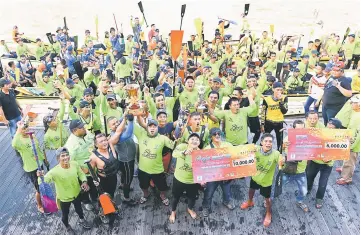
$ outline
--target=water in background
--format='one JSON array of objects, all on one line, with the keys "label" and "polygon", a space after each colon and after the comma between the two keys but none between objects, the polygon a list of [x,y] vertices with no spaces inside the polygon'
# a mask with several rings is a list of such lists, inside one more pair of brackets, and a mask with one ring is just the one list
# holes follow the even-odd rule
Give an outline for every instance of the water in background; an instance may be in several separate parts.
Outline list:
[{"label": "water in background", "polygon": [[[119,29],[122,22],[125,35],[132,34],[129,22],[130,15],[141,16],[136,0],[30,0],[13,0],[9,1],[2,1],[0,15],[0,39],[11,40],[11,28],[16,25],[27,35],[34,38],[39,37],[47,41],[44,33],[55,32],[56,28],[63,25],[63,17],[66,16],[71,35],[79,35],[81,40],[87,28],[95,35],[95,15],[99,16],[99,36],[102,41],[105,33],[103,32],[114,26],[113,13],[115,13]],[[269,24],[275,24],[275,37],[279,38],[280,34],[305,34],[304,44],[310,39],[310,33],[313,27],[315,32],[312,40],[321,34],[334,32],[342,36],[348,26],[352,32],[359,31],[360,1],[356,0],[331,1],[323,0],[251,0],[250,10],[247,19],[258,37],[263,30],[269,30]],[[238,36],[240,32],[241,20],[240,14],[243,12],[246,1],[240,1],[224,0],[220,1],[206,0],[190,0],[186,1],[174,0],[143,0],[145,15],[149,26],[153,23],[160,29],[160,33],[166,38],[171,29],[179,29],[180,23],[180,10],[182,4],[187,4],[183,25],[185,33],[184,41],[188,40],[190,34],[195,34],[193,19],[200,17],[204,22],[205,26],[204,31],[206,40],[213,38],[214,30],[218,23],[218,16],[238,22],[238,26],[233,26],[228,32]],[[321,20],[324,22],[324,28],[316,27],[314,23]],[[316,20],[314,16],[314,9],[320,10]],[[144,29],[147,34],[149,29]]]}]

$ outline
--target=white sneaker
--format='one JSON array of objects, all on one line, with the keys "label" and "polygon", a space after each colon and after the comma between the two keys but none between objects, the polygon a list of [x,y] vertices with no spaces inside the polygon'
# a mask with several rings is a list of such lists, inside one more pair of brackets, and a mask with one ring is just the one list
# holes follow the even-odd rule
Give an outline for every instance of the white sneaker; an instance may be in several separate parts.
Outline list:
[{"label": "white sneaker", "polygon": [[87,211],[91,211],[94,210],[94,206],[92,204],[88,203],[89,204],[84,204],[84,206]]}]

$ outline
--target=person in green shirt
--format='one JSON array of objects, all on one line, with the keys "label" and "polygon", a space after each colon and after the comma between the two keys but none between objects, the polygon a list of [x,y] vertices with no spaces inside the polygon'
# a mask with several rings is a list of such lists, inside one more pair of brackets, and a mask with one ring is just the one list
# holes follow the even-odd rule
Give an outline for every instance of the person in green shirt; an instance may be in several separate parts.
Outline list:
[{"label": "person in green shirt", "polygon": [[[230,190],[232,180],[229,180],[225,181],[219,181],[207,182],[206,184],[201,185],[205,187],[204,196],[202,204],[203,210],[203,215],[204,217],[208,217],[211,210],[212,200],[215,191],[217,190],[218,186],[220,186],[222,190],[223,198],[223,205],[229,209],[229,210],[233,210],[235,207],[231,197],[231,188]],[[222,131],[218,128],[212,128],[210,132],[210,139],[209,145],[206,146],[205,149],[218,148],[223,148],[232,147],[232,144],[222,140],[221,135],[222,137]]]},{"label": "person in green shirt", "polygon": [[352,182],[352,178],[354,171],[356,167],[358,155],[360,151],[360,100],[358,95],[354,95],[350,100],[351,101],[352,109],[349,119],[348,125],[341,124],[352,131],[352,137],[350,141],[351,147],[350,145],[350,150],[351,150],[349,159],[343,162],[342,168],[336,168],[336,171],[339,171],[341,173],[341,177],[335,182],[340,185],[349,184]]},{"label": "person in green shirt", "polygon": [[323,123],[319,121],[319,117],[317,112],[313,111],[308,111],[310,112],[306,113],[306,120],[305,127],[308,128],[325,128],[324,124]]},{"label": "person in green shirt", "polygon": [[338,54],[342,45],[341,46],[340,37],[341,36],[337,35],[333,37],[335,38],[331,38],[331,40],[329,40],[326,46],[326,50],[329,57],[331,57],[336,54]]},{"label": "person in green shirt", "polygon": [[[79,103],[82,98],[83,90],[84,90],[81,86],[81,85],[75,83],[73,79],[70,78],[66,80],[66,87],[65,89],[68,94],[72,97],[74,101],[73,105],[75,106],[79,106]],[[74,78],[74,75],[73,76]]]},{"label": "person in green shirt", "polygon": [[129,56],[131,56],[133,47],[135,47],[136,44],[133,40],[133,35],[128,35],[127,37],[127,41],[125,47],[125,53]]},{"label": "person in green shirt", "polygon": [[[43,214],[44,210],[41,200],[41,196],[40,196],[38,179],[37,174],[38,166],[33,152],[31,139],[28,134],[29,130],[28,125],[21,121],[17,123],[17,130],[15,135],[12,141],[12,146],[19,154],[22,159],[23,164],[23,168],[26,173],[30,179],[36,190],[35,197],[37,205],[38,211]],[[34,136],[35,147],[38,154],[38,158],[39,162],[41,168],[43,168],[43,163],[48,166],[49,165],[42,150],[40,149],[40,145],[35,135]]]},{"label": "person in green shirt", "polygon": [[196,88],[194,86],[195,84],[194,79],[192,76],[188,76],[185,78],[184,91],[179,94],[178,92],[179,103],[180,102],[181,109],[186,110],[187,110],[191,113],[195,111],[196,111],[194,104],[197,102],[198,98],[198,92]]},{"label": "person in green shirt", "polygon": [[102,108],[102,114],[107,117],[114,117],[119,120],[122,116],[123,115],[123,111],[121,107],[118,106],[118,102],[115,94],[108,94],[106,97],[107,101],[107,105],[103,105]]},{"label": "person in green shirt", "polygon": [[37,38],[36,41],[37,47],[36,45],[35,56],[37,61],[44,60],[48,53],[47,54],[47,50],[46,50],[44,45],[43,44],[43,43],[40,38]]},{"label": "person in green shirt", "polygon": [[223,97],[232,94],[234,88],[234,84],[232,84],[230,80],[227,80],[227,83],[224,88],[221,88],[222,83],[223,84],[221,79],[218,76],[214,78],[213,77],[212,84],[210,87],[206,87],[207,91],[208,90],[205,94],[206,98],[210,92],[213,91],[217,92],[219,95],[218,105],[221,105],[223,100]]},{"label": "person in green shirt", "polygon": [[[62,221],[65,227],[68,234],[75,234],[72,228],[69,224],[69,217],[70,207],[73,203],[76,212],[79,217],[78,225],[79,223],[83,228],[90,229],[91,227],[89,223],[85,220],[80,198],[81,190],[87,191],[89,190],[89,186],[85,175],[80,168],[78,163],[74,161],[70,161],[69,150],[63,147],[59,147],[55,153],[58,164],[47,173],[44,175],[44,172],[40,171],[36,171],[39,178],[39,183],[41,183],[40,176],[44,177],[44,181],[48,183],[54,182],[56,191],[56,195],[62,214]],[[81,182],[81,185],[78,183]]]},{"label": "person in green shirt", "polygon": [[224,119],[225,127],[225,133],[226,141],[230,143],[234,146],[240,145],[248,143],[248,130],[247,117],[257,108],[254,99],[253,95],[249,94],[248,99],[251,106],[240,108],[240,101],[235,97],[231,97],[229,101],[230,110],[220,111],[214,111],[210,110],[210,118],[215,121],[217,119],[219,120]]},{"label": "person in green shirt", "polygon": [[178,160],[177,161],[173,179],[172,192],[173,197],[171,202],[172,210],[171,214],[169,218],[170,223],[174,223],[176,218],[176,209],[183,192],[187,192],[187,203],[188,205],[187,210],[192,219],[196,219],[198,214],[194,211],[194,207],[198,191],[199,186],[193,180],[192,157],[191,155],[193,151],[199,150],[200,140],[200,136],[196,133],[192,133],[188,138],[188,144],[181,144],[177,146],[173,153],[173,157]]},{"label": "person in green shirt", "polygon": [[236,62],[237,66],[236,70],[236,74],[241,74],[244,68],[245,69],[247,66],[247,62],[248,64],[247,56],[248,58],[247,52],[244,51],[242,52],[240,57],[242,57],[237,61]]},{"label": "person in green shirt", "polygon": [[90,176],[88,168],[84,161],[89,159],[92,151],[94,148],[94,135],[86,130],[83,122],[78,119],[70,121],[69,128],[71,133],[67,141],[64,146],[68,151],[71,157],[71,160],[77,162],[81,169],[86,175],[88,185],[89,185],[90,189],[89,191],[81,195],[81,200],[84,204],[85,208],[90,211],[94,209],[94,206],[91,204],[90,197],[93,202],[96,202],[98,198],[98,193],[95,186],[93,182],[93,178]]},{"label": "person in green shirt", "polygon": [[262,70],[265,72],[269,72],[268,71],[272,72],[273,75],[275,75],[277,67],[277,63],[278,63],[276,59],[276,54],[275,52],[271,52],[270,55],[270,60],[269,60],[262,66]]},{"label": "person in green shirt", "polygon": [[65,106],[64,101],[65,100],[61,99],[60,109],[58,110],[54,110],[52,114],[50,114],[44,117],[43,121],[45,129],[44,142],[44,148],[47,149],[54,150],[62,146],[65,144],[69,136],[69,132],[64,128],[63,121],[65,110]]},{"label": "person in green shirt", "polygon": [[289,93],[293,93],[290,91],[296,91],[296,88],[301,87],[303,83],[301,80],[300,71],[297,67],[296,69],[294,69],[292,76],[290,76],[287,80],[285,85],[286,89]]},{"label": "person in green shirt", "polygon": [[297,66],[300,71],[300,77],[302,78],[307,72],[309,68],[308,68],[309,66],[308,65],[310,56],[308,55],[304,55],[303,57],[302,55],[302,59],[298,64],[298,66]]},{"label": "person in green shirt", "polygon": [[176,99],[176,97],[165,97],[164,94],[160,93],[155,93],[153,97],[154,98],[152,98],[148,88],[146,87],[144,90],[145,101],[147,102],[149,109],[150,114],[151,112],[152,117],[156,117],[156,114],[158,110],[162,109],[166,110],[167,116],[167,122],[173,122],[173,109]]},{"label": "person in green shirt", "polygon": [[310,69],[314,69],[319,62],[318,51],[316,50],[312,50],[311,53],[311,55],[309,59],[309,67]]},{"label": "person in green shirt", "polygon": [[197,133],[200,137],[201,142],[199,147],[202,149],[204,147],[209,144],[209,132],[208,128],[204,125],[201,125],[201,113],[197,112],[193,112],[190,114],[189,125],[184,130],[181,138],[180,139],[180,143],[187,143],[187,141],[189,137],[192,133]]},{"label": "person in green shirt", "polygon": [[[317,209],[321,209],[323,205],[323,200],[326,190],[328,182],[329,177],[331,173],[333,167],[334,161],[330,160],[311,160],[313,161],[309,161],[306,172],[307,178],[307,188],[308,194],[312,193],[311,192],[313,187],[314,181],[318,173],[320,172],[318,187],[316,195],[316,205],[315,205]],[[335,118],[331,118],[328,122],[326,128],[335,129],[341,129],[342,125],[341,121]]]},{"label": "person in green shirt", "polygon": [[[17,59],[18,59],[23,55],[27,56],[31,54],[31,53],[27,45],[23,43],[24,42],[20,39],[18,42],[18,46],[16,47],[16,51]],[[30,56],[32,57],[27,59],[33,59],[36,57]]]},{"label": "person in green shirt", "polygon": [[167,206],[169,205],[169,199],[166,197],[165,192],[168,188],[166,180],[162,158],[162,151],[165,146],[171,149],[175,148],[174,147],[174,142],[164,135],[160,135],[158,132],[158,122],[150,118],[148,121],[146,130],[141,127],[137,125],[134,125],[134,135],[137,137],[139,145],[139,169],[138,173],[139,185],[143,192],[143,195],[140,200],[140,203],[143,204],[147,201],[150,194],[148,189],[150,185],[151,179],[160,192],[160,197],[163,204]]},{"label": "person in green shirt", "polygon": [[257,81],[255,77],[250,75],[247,79],[247,93],[253,95],[254,97],[254,101],[256,105],[256,107],[248,116],[248,121],[251,133],[254,133],[252,144],[256,144],[260,138],[261,130],[259,115],[260,99],[261,99],[262,91],[261,92],[262,87],[257,86]]},{"label": "person in green shirt", "polygon": [[277,163],[282,166],[282,158],[279,152],[272,149],[274,138],[272,134],[266,133],[261,137],[261,146],[256,146],[256,163],[257,171],[256,175],[251,177],[249,193],[248,194],[249,197],[247,201],[242,203],[240,207],[244,210],[255,205],[253,199],[256,190],[260,189],[260,193],[265,199],[266,209],[266,213],[263,225],[267,228],[271,223],[272,216],[271,211],[271,196],[272,184],[274,176],[275,171],[277,167]]},{"label": "person in green shirt", "polygon": [[81,120],[84,124],[87,131],[94,133],[95,135],[100,133],[101,131],[102,125],[99,117],[95,114],[91,112],[91,104],[89,103],[85,100],[81,100],[79,104],[79,108],[77,109],[77,113],[75,113],[73,108],[69,107],[69,115],[72,120],[76,120],[77,119]]},{"label": "person in green shirt", "polygon": [[90,69],[84,73],[84,79],[83,79],[87,87],[88,86],[93,82],[96,85],[100,82],[101,76],[99,69],[93,68],[94,69]]},{"label": "person in green shirt", "polygon": [[311,56],[311,51],[312,51],[314,47],[314,43],[313,41],[309,41],[308,43],[308,47],[303,49],[301,55],[302,56],[306,55]]},{"label": "person in green shirt", "polygon": [[[307,164],[307,160],[300,161],[286,161],[282,168],[283,172],[282,177],[282,187],[293,181],[298,185],[298,191],[296,191],[296,205],[300,208],[305,212],[309,211],[308,207],[303,201],[307,193],[307,187],[306,172],[305,174]],[[305,123],[301,120],[295,120],[293,123],[293,129],[305,129]],[[284,138],[282,147],[285,154],[285,158],[287,159],[288,146],[289,146],[288,136]],[[290,168],[294,166],[294,165],[296,165],[296,168]],[[292,170],[290,169],[294,169],[296,171]]]},{"label": "person in green shirt", "polygon": [[134,80],[135,78],[135,74],[133,64],[131,59],[127,58],[124,56],[122,56],[116,63],[115,68],[115,72],[116,78],[123,78],[127,80],[128,79],[132,76]]},{"label": "person in green shirt", "polygon": [[352,34],[348,35],[348,40],[342,47],[347,63],[345,67],[345,69],[349,69],[351,66],[351,65],[353,61],[353,65],[352,69],[356,69],[358,65],[358,63],[360,59],[360,35],[359,30],[356,34]]}]

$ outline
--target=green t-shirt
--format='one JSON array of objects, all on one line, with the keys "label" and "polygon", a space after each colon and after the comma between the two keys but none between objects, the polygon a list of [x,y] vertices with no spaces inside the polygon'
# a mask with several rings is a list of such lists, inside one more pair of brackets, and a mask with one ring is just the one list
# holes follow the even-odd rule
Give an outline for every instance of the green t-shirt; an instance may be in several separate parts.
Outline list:
[{"label": "green t-shirt", "polygon": [[306,64],[302,61],[300,61],[298,65],[299,71],[300,69],[300,73],[299,77],[302,78],[306,73],[307,64]]},{"label": "green t-shirt", "polygon": [[275,75],[277,67],[277,63],[278,63],[275,59],[275,61],[268,60],[264,65],[263,67],[265,68],[265,72],[267,73],[268,71],[272,72],[273,75]]},{"label": "green t-shirt", "polygon": [[194,184],[193,177],[192,160],[192,156],[190,155],[183,155],[183,153],[182,152],[186,150],[188,145],[186,144],[181,144],[176,147],[176,148],[173,153],[173,157],[177,159],[176,166],[174,174],[174,177],[179,181],[185,184]]},{"label": "green t-shirt", "polygon": [[[165,110],[167,114],[167,122],[173,122],[173,109],[176,99],[175,97],[165,97]],[[156,118],[156,116],[157,110],[158,110],[152,97],[149,95],[150,96],[145,96],[145,99],[148,105],[149,109],[149,111],[154,119]]]},{"label": "green t-shirt", "polygon": [[237,66],[237,74],[240,74],[243,69],[246,68],[248,60],[245,60],[241,58],[242,59],[240,59],[236,62]]},{"label": "green t-shirt", "polygon": [[194,112],[195,110],[194,104],[198,101],[198,93],[197,89],[194,88],[192,91],[189,91],[185,89],[179,96],[179,100],[181,108],[184,109],[188,109],[190,113]]},{"label": "green t-shirt", "polygon": [[88,169],[84,161],[89,159],[91,152],[92,151],[89,151],[94,149],[94,135],[91,133],[87,131],[87,134],[82,138],[83,137],[78,137],[73,134],[70,135],[65,145],[63,146],[68,149],[71,159],[77,162],[81,168]]},{"label": "green t-shirt", "polygon": [[44,56],[46,54],[46,50],[45,50],[44,46],[37,46],[35,52],[35,56],[37,61],[38,60],[39,62],[40,58],[40,57]]},{"label": "green t-shirt", "polygon": [[[222,141],[220,145],[220,147],[217,148],[223,148],[232,147],[234,146],[232,144],[225,141]],[[212,148],[211,145],[207,145],[204,149],[211,149]],[[216,148],[218,147],[214,146]]]},{"label": "green t-shirt", "polygon": [[[260,98],[261,99],[262,94],[261,89],[258,89],[257,87],[256,92],[256,97],[254,99],[256,106],[256,107],[250,114],[249,112],[249,117],[255,117],[259,116]],[[250,92],[249,90],[248,88],[248,92]]]},{"label": "green t-shirt", "polygon": [[131,76],[131,73],[135,74],[134,73],[134,68],[131,60],[127,58],[125,64],[121,64],[121,62],[119,61],[116,62],[115,69],[115,74],[117,78],[124,78],[128,76]]},{"label": "green t-shirt", "polygon": [[[38,168],[35,157],[33,152],[32,145],[30,137],[24,138],[20,133],[16,133],[12,141],[12,146],[15,150],[19,152],[21,157],[23,161],[23,167],[24,171],[29,172],[36,170]],[[39,160],[40,165],[42,165],[44,158],[43,152],[40,148],[39,142],[38,141],[34,135],[34,140]]]},{"label": "green t-shirt", "polygon": [[94,84],[99,84],[100,80],[100,75],[98,76],[97,77],[92,74],[92,70],[89,70],[85,72],[84,75],[84,81],[88,87],[89,85],[93,80]]},{"label": "green t-shirt", "polygon": [[280,158],[280,153],[273,149],[271,154],[267,156],[263,155],[260,150],[261,146],[257,146],[256,149],[256,160],[257,174],[254,176],[252,176],[252,180],[263,187],[267,187],[272,186],[273,179],[276,168]]},{"label": "green t-shirt", "polygon": [[163,147],[167,147],[173,150],[174,146],[174,142],[167,137],[163,135],[158,134],[158,135],[152,138],[148,137],[147,131],[138,125],[134,125],[134,135],[137,137],[139,145],[139,169],[149,174],[159,174],[164,172],[162,157],[162,153]]},{"label": "green t-shirt", "polygon": [[[62,123],[64,116],[65,110],[65,106],[64,101],[61,101],[60,107],[59,111],[57,115],[58,126],[56,130],[51,129],[49,128],[45,134],[44,137],[44,145],[45,149],[50,149],[55,150],[64,145],[66,142],[69,136],[68,128],[64,127]],[[62,141],[60,141],[60,130],[61,132],[61,137]]]},{"label": "green t-shirt", "polygon": [[[58,199],[62,202],[70,202],[74,200],[79,194],[81,190],[79,183],[79,179],[82,182],[86,182],[87,180],[85,175],[81,169],[78,163],[74,161],[70,161],[70,167],[66,169],[61,167],[59,164],[50,170],[44,177],[45,182],[49,183],[54,181],[55,186],[57,199]],[[38,179],[39,183],[41,182],[40,176]]]},{"label": "green t-shirt", "polygon": [[29,49],[28,49],[27,45],[23,44],[22,46],[18,45],[16,49],[17,58],[20,58],[21,55],[25,55],[25,54],[29,53]]},{"label": "green t-shirt", "polygon": [[256,104],[249,105],[251,106],[241,108],[237,114],[232,114],[231,110],[227,110],[215,111],[215,116],[219,119],[224,119],[225,121],[225,125],[226,129],[225,131],[226,137],[226,141],[232,144],[233,145],[237,145],[244,144],[248,143],[248,123],[247,125],[248,116],[257,109]]},{"label": "green t-shirt", "polygon": [[128,56],[129,55],[132,53],[132,49],[135,45],[135,42],[134,41],[128,42],[130,41],[127,41],[125,47],[125,52]]},{"label": "green t-shirt", "polygon": [[346,102],[342,108],[337,114],[335,118],[339,119],[341,122],[343,127],[347,127],[349,124],[350,119],[352,111],[352,106],[349,100],[348,102]]}]

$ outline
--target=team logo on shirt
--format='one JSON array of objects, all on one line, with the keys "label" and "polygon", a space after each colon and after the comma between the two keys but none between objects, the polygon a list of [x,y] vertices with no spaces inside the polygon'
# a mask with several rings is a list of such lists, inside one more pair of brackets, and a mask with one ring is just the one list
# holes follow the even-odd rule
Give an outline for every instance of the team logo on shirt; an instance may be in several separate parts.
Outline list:
[{"label": "team logo on shirt", "polygon": [[243,130],[243,127],[241,126],[236,125],[238,124],[233,124],[231,128],[230,127],[230,131],[239,131]]},{"label": "team logo on shirt", "polygon": [[143,140],[143,143],[146,147],[148,142],[147,140]]},{"label": "team logo on shirt", "polygon": [[184,165],[178,169],[183,170],[188,172],[192,172],[192,168],[189,164],[185,163],[184,164]]},{"label": "team logo on shirt", "polygon": [[157,154],[152,154],[150,150],[148,149],[147,149],[143,152],[142,156],[149,159],[155,159],[157,156]]}]

